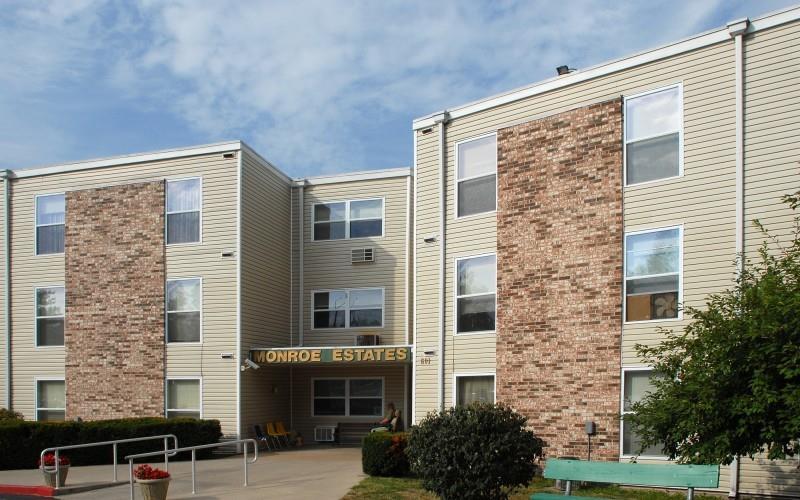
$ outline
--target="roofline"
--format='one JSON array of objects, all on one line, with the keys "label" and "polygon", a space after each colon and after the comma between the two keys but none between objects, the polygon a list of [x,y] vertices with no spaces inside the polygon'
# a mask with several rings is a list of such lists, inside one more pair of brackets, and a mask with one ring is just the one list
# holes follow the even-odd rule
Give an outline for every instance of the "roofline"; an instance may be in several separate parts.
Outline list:
[{"label": "roofline", "polygon": [[[509,91],[457,106],[451,109],[439,111],[413,120],[413,131],[433,126],[437,123],[436,118],[444,114],[451,119],[459,118],[523,99],[645,64],[729,40],[732,40],[727,24],[726,26],[699,34],[652,49],[647,50],[596,65],[583,70],[578,70],[563,76],[558,76]],[[750,21],[746,34],[770,28],[800,19],[800,6],[796,5],[782,10],[762,15]]]},{"label": "roofline", "polygon": [[29,168],[12,169],[12,178],[24,178],[101,168],[184,157],[236,151],[246,148],[251,151],[243,142],[238,140],[195,146],[118,156],[45,166]]},{"label": "roofline", "polygon": [[338,174],[334,174],[299,178],[294,178],[294,186],[300,186],[321,185],[348,182],[368,180],[394,178],[401,177],[407,177],[412,175],[412,169],[409,167],[361,171]]}]

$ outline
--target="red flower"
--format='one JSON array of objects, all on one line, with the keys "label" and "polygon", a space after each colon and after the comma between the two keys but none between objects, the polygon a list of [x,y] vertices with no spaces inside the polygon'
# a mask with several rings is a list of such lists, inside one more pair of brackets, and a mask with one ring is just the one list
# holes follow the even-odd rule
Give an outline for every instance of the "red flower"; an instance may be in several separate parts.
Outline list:
[{"label": "red flower", "polygon": [[137,467],[134,472],[134,476],[136,479],[145,480],[162,479],[169,478],[170,474],[168,472],[158,469],[154,469],[146,464],[144,464]]},{"label": "red flower", "polygon": [[[55,453],[52,452],[44,454],[43,461],[41,457],[37,462],[37,466],[41,467],[43,462],[45,467],[55,467]],[[59,466],[70,466],[70,461],[68,457],[64,455],[59,455]]]}]

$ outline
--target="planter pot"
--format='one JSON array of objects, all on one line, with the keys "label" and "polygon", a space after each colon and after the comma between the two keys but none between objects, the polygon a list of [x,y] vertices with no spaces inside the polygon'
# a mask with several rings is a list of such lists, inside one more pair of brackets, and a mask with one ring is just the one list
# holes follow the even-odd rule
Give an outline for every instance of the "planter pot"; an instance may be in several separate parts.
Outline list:
[{"label": "planter pot", "polygon": [[63,487],[65,484],[69,468],[69,465],[65,465],[63,466],[59,466],[58,474],[59,478],[56,478],[56,471],[55,467],[42,467],[42,469],[46,485],[54,488],[59,487]]},{"label": "planter pot", "polygon": [[166,500],[170,478],[165,478],[163,479],[154,479],[148,480],[136,479],[136,482],[140,484],[143,500]]}]

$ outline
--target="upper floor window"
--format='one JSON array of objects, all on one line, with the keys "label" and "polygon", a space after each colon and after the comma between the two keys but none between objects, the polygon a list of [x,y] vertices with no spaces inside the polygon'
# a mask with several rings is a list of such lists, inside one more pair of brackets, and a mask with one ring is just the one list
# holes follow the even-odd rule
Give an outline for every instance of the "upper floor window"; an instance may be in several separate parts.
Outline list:
[{"label": "upper floor window", "polygon": [[496,133],[456,144],[457,179],[456,186],[456,214],[460,217],[496,211],[496,193],[497,150]]},{"label": "upper floor window", "polygon": [[166,236],[166,244],[196,243],[201,241],[202,183],[200,177],[182,180],[167,181],[166,220],[167,229]]},{"label": "upper floor window", "polygon": [[61,421],[65,420],[65,410],[66,406],[65,397],[65,383],[63,379],[48,379],[44,380],[37,380],[36,385],[36,421]]},{"label": "upper floor window", "polygon": [[313,292],[313,325],[314,329],[340,328],[383,327],[383,315],[384,293],[383,289],[375,288],[373,289],[357,289],[335,290]]},{"label": "upper floor window", "polygon": [[384,202],[382,198],[371,199],[354,200],[330,203],[321,203],[313,205],[313,240],[329,240],[383,236],[383,220]]},{"label": "upper floor window", "polygon": [[64,346],[65,292],[64,287],[44,287],[35,289],[36,303],[36,346]]},{"label": "upper floor window", "polygon": [[[632,408],[633,404],[641,401],[646,395],[654,390],[652,380],[653,372],[648,369],[638,369],[632,370],[628,369],[623,372],[623,403],[621,425],[623,455],[640,455],[641,439],[625,422],[625,415],[633,413]],[[641,456],[663,456],[663,445],[653,445],[641,451]]]},{"label": "upper floor window", "polygon": [[167,342],[173,343],[178,342],[201,342],[201,278],[191,278],[189,279],[175,279],[167,281]]},{"label": "upper floor window", "polygon": [[199,378],[167,379],[167,403],[166,414],[167,418],[182,417],[201,418],[201,382]]},{"label": "upper floor window", "polygon": [[36,197],[36,255],[64,253],[65,203],[65,194],[54,194],[52,195],[42,195]]},{"label": "upper floor window", "polygon": [[680,227],[627,234],[625,240],[625,299],[626,322],[640,321],[673,319],[678,317],[681,283],[681,248],[682,232]]},{"label": "upper floor window", "polygon": [[682,165],[682,90],[680,85],[625,99],[625,144],[626,184],[629,185],[673,177],[681,175]]},{"label": "upper floor window", "polygon": [[495,332],[496,274],[496,255],[489,255],[457,259],[456,266],[456,333]]}]

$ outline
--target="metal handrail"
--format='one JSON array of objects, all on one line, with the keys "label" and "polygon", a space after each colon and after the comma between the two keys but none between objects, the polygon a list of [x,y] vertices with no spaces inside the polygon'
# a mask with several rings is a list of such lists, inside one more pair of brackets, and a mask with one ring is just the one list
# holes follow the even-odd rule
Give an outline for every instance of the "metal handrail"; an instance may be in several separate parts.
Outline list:
[{"label": "metal handrail", "polygon": [[[196,494],[196,450],[201,449],[206,449],[232,445],[243,444],[244,487],[248,487],[248,465],[256,462],[258,458],[258,447],[255,439],[242,439],[181,448],[171,450],[170,456],[180,452],[191,451],[192,494]],[[156,452],[127,455],[124,459],[129,461],[130,500],[134,500],[134,485],[133,462],[134,459],[160,455],[162,453]],[[254,455],[252,460],[248,461],[247,457],[248,451],[248,443],[253,443]]]},{"label": "metal handrail", "polygon": [[174,446],[173,449],[177,449],[178,445],[177,435],[171,434],[152,436],[88,443],[47,448],[43,450],[40,455],[40,459],[41,469],[44,470],[44,455],[48,452],[54,452],[55,456],[55,462],[56,484],[55,489],[60,488],[58,487],[60,477],[59,466],[59,452],[63,450],[113,445],[113,482],[117,482],[117,444],[124,443],[136,442],[159,439],[163,439],[164,445],[164,451],[154,452],[159,455],[164,454],[165,469],[168,469],[168,456],[175,456],[175,452],[170,451],[168,445],[169,438],[172,438]]}]

